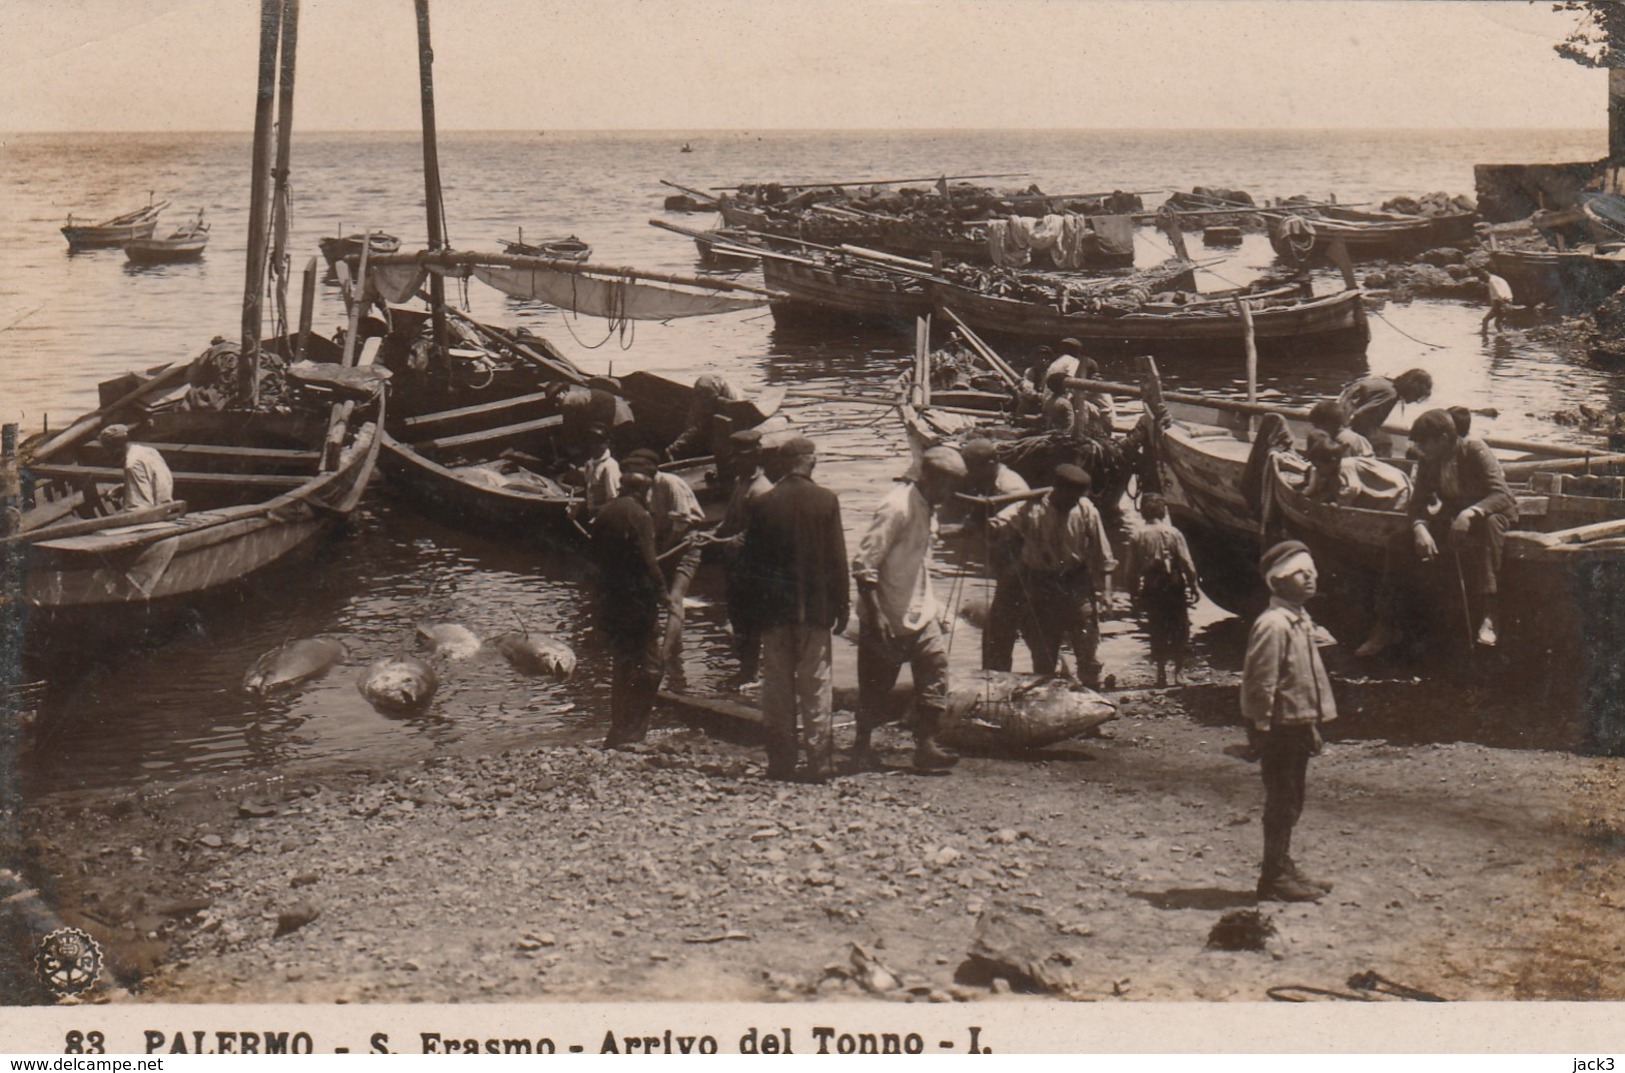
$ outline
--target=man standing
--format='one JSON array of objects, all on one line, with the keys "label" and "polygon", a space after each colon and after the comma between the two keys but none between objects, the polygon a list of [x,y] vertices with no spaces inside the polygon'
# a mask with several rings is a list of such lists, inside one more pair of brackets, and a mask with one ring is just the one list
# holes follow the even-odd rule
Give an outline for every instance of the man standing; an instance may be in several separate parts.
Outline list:
[{"label": "man standing", "polygon": [[853,758],[860,767],[872,765],[871,740],[873,729],[885,720],[886,700],[904,661],[910,664],[915,687],[915,766],[924,769],[950,768],[959,758],[936,743],[947,701],[948,667],[939,609],[930,585],[930,549],[935,509],[950,499],[966,477],[965,463],[956,448],[938,445],[923,452],[916,480],[908,480],[885,497],[862,540],[852,568],[860,596],[859,700]]},{"label": "man standing", "polygon": [[99,442],[121,462],[124,478],[123,509],[129,511],[154,507],[173,501],[173,477],[170,469],[158,451],[149,446],[130,442],[128,426],[121,424],[106,426],[99,437]]},{"label": "man standing", "polygon": [[621,475],[619,494],[598,513],[591,526],[593,556],[598,569],[597,623],[613,655],[611,725],[604,746],[616,747],[642,741],[646,735],[650,712],[661,676],[660,607],[666,600],[665,582],[656,559],[653,523],[646,505],[655,470],[646,459],[629,459]]},{"label": "man standing", "polygon": [[[988,571],[995,584],[982,637],[982,665],[984,669],[1006,671],[1011,669],[1014,645],[1020,632],[1022,612],[1018,580],[1015,573],[1017,560],[1008,541],[993,539],[989,534],[987,542]],[[1026,480],[998,460],[995,446],[990,440],[976,439],[965,444],[961,453],[968,469],[963,494],[991,499],[1030,491]],[[983,533],[987,533],[988,515],[978,517]],[[1005,504],[990,509],[1003,509]]]},{"label": "man standing", "polygon": [[754,616],[761,631],[763,716],[767,726],[768,778],[788,780],[794,776],[797,757],[797,713],[810,781],[826,781],[833,772],[831,633],[845,630],[850,614],[849,579],[838,497],[811,480],[817,459],[813,442],[798,436],[781,447],[789,472],[755,503],[741,556],[741,577],[753,590]]},{"label": "man standing", "polygon": [[1032,654],[1034,672],[1045,676],[1055,672],[1063,639],[1071,642],[1076,657],[1078,680],[1090,688],[1099,689],[1101,665],[1097,658],[1099,635],[1097,597],[1110,601],[1111,571],[1116,567],[1100,513],[1086,497],[1092,481],[1086,472],[1072,464],[1055,467],[1052,490],[1042,499],[1014,504],[992,519],[993,535],[1020,542],[1017,578],[1027,609],[1024,631]]},{"label": "man standing", "polygon": [[651,449],[643,448],[629,453],[626,463],[637,460],[654,472],[646,505],[653,525],[656,552],[665,582],[670,612],[661,649],[662,666],[669,672],[674,671],[686,617],[683,602],[701,562],[701,543],[690,539],[690,531],[704,520],[704,513],[692,488],[681,476],[659,470],[659,455]]},{"label": "man standing", "polygon": [[721,523],[710,543],[720,544],[724,565],[727,612],[740,665],[738,681],[742,688],[757,680],[761,647],[760,629],[757,623],[755,582],[744,572],[742,552],[755,506],[774,486],[762,469],[761,434],[758,429],[745,429],[730,435],[731,454],[734,466],[733,489]]},{"label": "man standing", "polygon": [[608,429],[602,424],[592,424],[585,429],[583,440],[586,456],[582,466],[584,492],[583,513],[589,521],[620,494],[621,467],[610,451]]}]

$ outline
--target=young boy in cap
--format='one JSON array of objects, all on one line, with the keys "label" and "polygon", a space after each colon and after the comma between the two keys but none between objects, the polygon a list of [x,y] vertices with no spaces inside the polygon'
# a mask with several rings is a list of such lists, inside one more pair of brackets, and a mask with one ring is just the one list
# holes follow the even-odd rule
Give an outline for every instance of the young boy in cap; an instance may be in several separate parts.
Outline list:
[{"label": "young boy in cap", "polygon": [[128,425],[113,424],[104,428],[99,437],[99,442],[118,458],[123,470],[124,482],[123,509],[129,511],[158,506],[173,501],[173,478],[169,467],[157,450],[148,446],[130,442]]},{"label": "young boy in cap", "polygon": [[1270,605],[1254,622],[1249,637],[1242,680],[1241,705],[1249,740],[1259,754],[1265,793],[1263,825],[1264,855],[1256,893],[1260,901],[1316,902],[1332,888],[1299,872],[1290,855],[1292,831],[1303,809],[1308,759],[1321,749],[1319,725],[1337,716],[1330,681],[1313,639],[1314,625],[1303,605],[1316,593],[1318,573],[1306,545],[1298,541],[1285,541],[1272,546],[1261,559],[1260,569],[1272,593]]},{"label": "young boy in cap", "polygon": [[935,509],[950,499],[965,478],[966,468],[960,453],[950,446],[934,446],[923,452],[916,477],[905,482],[886,496],[862,539],[851,569],[860,596],[859,699],[853,758],[858,767],[874,766],[870,751],[872,730],[886,720],[886,701],[904,661],[911,665],[916,697],[915,766],[922,769],[945,769],[958,761],[957,755],[941,748],[936,741],[947,703],[948,666],[939,608],[930,585],[930,550]]}]

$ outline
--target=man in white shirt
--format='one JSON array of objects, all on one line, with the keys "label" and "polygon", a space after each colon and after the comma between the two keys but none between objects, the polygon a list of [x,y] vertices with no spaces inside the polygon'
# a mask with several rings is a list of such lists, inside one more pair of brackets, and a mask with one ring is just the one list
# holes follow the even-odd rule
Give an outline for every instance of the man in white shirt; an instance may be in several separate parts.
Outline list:
[{"label": "man in white shirt", "polygon": [[886,496],[863,537],[852,568],[860,596],[859,698],[853,758],[860,768],[875,764],[870,749],[873,728],[886,721],[886,701],[903,663],[909,662],[914,683],[916,716],[914,765],[923,769],[945,769],[957,762],[958,756],[941,748],[936,740],[948,698],[948,666],[940,612],[930,585],[930,554],[935,508],[951,498],[966,476],[966,466],[958,450],[941,445],[924,451],[916,478],[906,481]]},{"label": "man in white shirt", "polygon": [[587,458],[582,467],[584,487],[584,513],[588,520],[594,518],[602,508],[618,496],[621,476],[620,465],[610,452],[608,430],[602,424],[594,424],[585,429],[584,440]]},{"label": "man in white shirt", "polygon": [[1489,308],[1481,322],[1481,334],[1487,333],[1489,326],[1493,323],[1498,334],[1502,331],[1505,313],[1513,304],[1513,296],[1509,283],[1503,278],[1490,272],[1487,268],[1480,268],[1480,274],[1486,285],[1489,304]]},{"label": "man in white shirt", "polygon": [[99,442],[121,461],[124,477],[124,509],[129,511],[154,507],[173,501],[173,478],[169,467],[157,450],[149,446],[129,442],[129,428],[121,423],[106,426],[100,435]]}]

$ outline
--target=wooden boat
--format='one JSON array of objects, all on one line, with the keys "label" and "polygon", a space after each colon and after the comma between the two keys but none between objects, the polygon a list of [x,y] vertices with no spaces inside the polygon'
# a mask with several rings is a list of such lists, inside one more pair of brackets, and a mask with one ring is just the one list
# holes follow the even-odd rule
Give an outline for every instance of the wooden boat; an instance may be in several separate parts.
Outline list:
[{"label": "wooden boat", "polygon": [[150,238],[155,230],[157,220],[162,210],[170,203],[165,200],[93,225],[75,224],[71,213],[61,232],[67,240],[70,253],[91,249],[121,247],[134,240]]},{"label": "wooden boat", "polygon": [[1400,222],[1413,224],[1420,219],[1428,222],[1427,243],[1436,246],[1473,239],[1475,226],[1480,218],[1478,212],[1462,211],[1429,215],[1364,210],[1332,205],[1321,207],[1318,211],[1330,219],[1347,222],[1384,223]]},{"label": "wooden boat", "polygon": [[[17,452],[23,512],[5,541],[25,554],[21,597],[29,608],[29,646],[50,648],[52,639],[77,640],[79,626],[114,631],[128,642],[147,619],[169,610],[193,611],[202,598],[229,589],[297,552],[342,522],[358,504],[379,454],[385,404],[378,370],[353,368],[359,324],[353,318],[345,349],[307,333],[314,305],[306,300],[299,334],[265,341],[260,335],[266,268],[282,260],[270,237],[283,232],[292,85],[282,86],[280,134],[272,139],[280,50],[294,39],[295,6],[269,5],[261,22],[262,45],[252,167],[247,280],[244,293],[242,346],[218,341],[197,359],[101,384],[102,405],[60,431],[40,433]],[[122,460],[109,457],[95,438],[112,422],[130,426],[130,440],[155,447],[173,470],[175,501],[136,511],[120,510],[114,494],[124,486]],[[314,262],[306,269],[306,296],[314,295]],[[260,360],[275,352],[282,361]]]},{"label": "wooden boat", "polygon": [[1546,249],[1526,250],[1491,249],[1490,270],[1507,281],[1516,303],[1528,306],[1545,304],[1561,310],[1589,309],[1625,285],[1625,248],[1616,244],[1610,247],[1585,247],[1563,251]]},{"label": "wooden boat", "polygon": [[557,260],[585,261],[591,256],[591,246],[572,234],[564,238],[545,240],[535,243],[525,243],[521,229],[518,240],[501,240],[506,253],[513,255],[549,258]]},{"label": "wooden boat", "polygon": [[195,219],[179,227],[163,238],[135,239],[125,244],[124,249],[130,263],[141,265],[173,263],[197,260],[201,258],[209,237],[209,226],[203,221],[203,214],[200,209]]},{"label": "wooden boat", "polygon": [[[1245,477],[1254,448],[1249,419],[1270,412],[1283,413],[1299,444],[1307,431],[1302,412],[1166,393],[1156,405],[1172,419],[1156,442],[1171,512],[1190,537],[1205,591],[1216,603],[1241,615],[1257,614],[1268,598],[1255,567],[1263,547],[1288,535],[1304,540],[1315,554],[1329,599],[1316,617],[1344,642],[1358,644],[1372,625],[1373,599],[1382,572],[1385,543],[1410,523],[1403,512],[1313,502],[1304,496],[1296,469],[1275,458],[1266,460],[1258,490],[1249,498]],[[1520,521],[1508,534],[1501,583],[1502,650],[1513,656],[1542,660],[1556,652],[1577,651],[1589,622],[1575,610],[1592,606],[1583,591],[1593,585],[1615,594],[1625,582],[1625,477],[1625,457],[1590,450],[1490,438],[1518,500]],[[1444,629],[1459,637],[1465,628],[1458,578],[1450,571],[1442,591],[1431,592]],[[1409,472],[1414,464],[1400,456],[1408,445],[1401,430],[1395,430],[1392,464]]]},{"label": "wooden boat", "polygon": [[1353,260],[1405,258],[1441,243],[1440,226],[1430,217],[1410,217],[1393,214],[1362,214],[1376,219],[1341,219],[1324,214],[1336,210],[1319,209],[1312,213],[1264,212],[1271,245],[1280,257],[1300,263],[1323,261],[1329,257],[1331,247],[1340,240]]},{"label": "wooden boat", "polygon": [[359,256],[364,242],[368,243],[373,253],[393,253],[400,249],[400,239],[396,236],[381,232],[371,232],[367,234],[358,233],[325,237],[319,241],[319,249],[330,270],[334,270],[341,261],[353,260]]},{"label": "wooden boat", "polygon": [[926,285],[915,276],[889,270],[871,261],[829,254],[800,256],[765,251],[761,254],[764,285],[789,296],[769,303],[776,323],[785,324],[838,317],[863,322],[894,326],[911,326],[917,318],[932,311],[931,297]]},{"label": "wooden boat", "polygon": [[1115,313],[1087,311],[1063,312],[1055,305],[984,293],[959,284],[932,283],[929,289],[937,311],[953,311],[978,332],[1004,337],[1053,343],[1068,337],[1080,340],[1089,352],[1103,354],[1154,354],[1195,353],[1216,358],[1242,355],[1246,328],[1236,302],[1244,298],[1249,304],[1260,357],[1334,351],[1351,355],[1364,353],[1370,334],[1360,289],[1353,288],[1321,297],[1306,296],[1298,285],[1205,294],[1184,302],[1163,299],[1141,303],[1135,312]]}]

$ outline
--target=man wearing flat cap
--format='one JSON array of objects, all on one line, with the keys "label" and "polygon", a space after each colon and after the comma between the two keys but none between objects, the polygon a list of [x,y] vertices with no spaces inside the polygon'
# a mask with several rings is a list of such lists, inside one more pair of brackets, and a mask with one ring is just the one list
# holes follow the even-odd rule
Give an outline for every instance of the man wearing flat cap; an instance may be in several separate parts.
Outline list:
[{"label": "man wearing flat cap", "polygon": [[884,498],[861,542],[852,566],[860,597],[859,699],[854,759],[860,767],[873,765],[871,746],[872,730],[886,720],[886,701],[903,663],[910,663],[915,689],[915,766],[924,769],[950,768],[959,758],[936,742],[948,695],[948,665],[940,614],[930,583],[930,552],[935,508],[948,501],[962,484],[967,471],[961,453],[949,446],[933,446],[922,454],[915,477],[906,480]]},{"label": "man wearing flat cap", "polygon": [[1314,641],[1314,625],[1303,605],[1317,592],[1318,574],[1307,546],[1297,540],[1278,543],[1264,553],[1259,566],[1272,594],[1270,605],[1254,622],[1249,635],[1242,680],[1241,706],[1250,741],[1259,755],[1266,797],[1263,820],[1264,852],[1257,892],[1259,899],[1295,902],[1318,901],[1332,886],[1299,872],[1290,855],[1293,830],[1303,808],[1309,757],[1321,749],[1318,725],[1337,717],[1330,681]]},{"label": "man wearing flat cap", "polygon": [[1086,471],[1072,465],[1060,465],[1054,471],[1052,488],[1044,497],[1011,505],[993,519],[991,527],[994,538],[1020,544],[1016,574],[1019,592],[1026,605],[1023,628],[1032,656],[1034,673],[1047,675],[1055,673],[1063,641],[1070,641],[1075,653],[1078,680],[1091,688],[1099,689],[1101,666],[1097,656],[1099,638],[1097,592],[1109,599],[1114,561],[1101,515],[1086,495],[1092,481]]},{"label": "man wearing flat cap", "polygon": [[788,780],[795,776],[799,740],[805,755],[808,781],[824,781],[833,774],[831,633],[846,629],[850,611],[850,590],[844,534],[837,495],[812,481],[817,455],[812,440],[795,436],[779,448],[788,472],[753,507],[741,557],[740,578],[752,589],[752,615],[761,631],[762,671],[761,699],[767,740],[768,778]]},{"label": "man wearing flat cap", "polygon": [[128,425],[113,424],[104,428],[98,440],[119,462],[123,470],[124,482],[123,509],[129,511],[155,507],[173,500],[173,478],[170,468],[157,450],[147,445],[130,442]]},{"label": "man wearing flat cap", "polygon": [[604,746],[611,748],[641,742],[646,737],[650,712],[661,676],[660,608],[667,603],[666,583],[657,560],[653,522],[646,505],[657,468],[644,457],[629,457],[621,470],[618,495],[600,510],[591,523],[592,551],[597,570],[597,626],[612,654],[611,725]]}]

